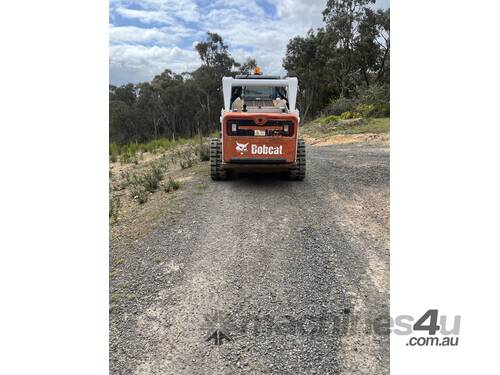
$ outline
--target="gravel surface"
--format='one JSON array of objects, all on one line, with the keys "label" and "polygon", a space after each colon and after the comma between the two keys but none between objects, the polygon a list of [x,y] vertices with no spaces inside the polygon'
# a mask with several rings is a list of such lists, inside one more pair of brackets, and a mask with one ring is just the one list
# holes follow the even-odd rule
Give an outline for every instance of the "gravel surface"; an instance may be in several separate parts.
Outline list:
[{"label": "gravel surface", "polygon": [[308,172],[304,182],[288,181],[277,176],[241,176],[229,181],[213,182],[206,177],[203,186],[181,205],[178,212],[162,219],[157,228],[142,240],[127,248],[110,244],[110,374],[233,374],[237,373],[314,374],[389,374],[389,337],[384,329],[389,315],[389,147],[382,145],[355,144],[317,147],[308,147]]}]

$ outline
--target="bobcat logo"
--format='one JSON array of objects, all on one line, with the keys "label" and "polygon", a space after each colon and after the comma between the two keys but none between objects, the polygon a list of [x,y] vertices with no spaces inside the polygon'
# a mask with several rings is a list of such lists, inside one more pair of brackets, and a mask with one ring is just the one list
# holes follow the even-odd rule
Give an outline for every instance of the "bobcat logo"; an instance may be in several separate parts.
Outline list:
[{"label": "bobcat logo", "polygon": [[246,144],[244,144],[236,142],[236,151],[240,152],[240,154],[244,154],[243,153],[248,151],[247,149],[248,143]]}]

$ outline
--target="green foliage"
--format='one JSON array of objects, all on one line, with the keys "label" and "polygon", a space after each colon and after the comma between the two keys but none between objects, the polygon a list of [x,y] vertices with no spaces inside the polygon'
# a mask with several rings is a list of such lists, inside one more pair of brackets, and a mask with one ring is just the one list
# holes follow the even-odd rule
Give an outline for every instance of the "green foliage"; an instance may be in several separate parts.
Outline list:
[{"label": "green foliage", "polygon": [[208,143],[206,142],[202,143],[198,143],[195,148],[195,152],[201,161],[206,161],[210,160],[210,147]]},{"label": "green foliage", "polygon": [[165,169],[163,165],[159,163],[155,163],[152,167],[151,172],[154,178],[160,181],[164,178],[164,173]]},{"label": "green foliage", "polygon": [[143,183],[145,190],[151,193],[155,192],[158,188],[160,179],[158,177],[153,171],[148,171],[143,177]]},{"label": "green foliage", "polygon": [[171,177],[169,177],[168,182],[163,185],[163,190],[166,192],[174,191],[179,189],[180,185],[180,183],[176,180]]},{"label": "green foliage", "polygon": [[326,111],[335,115],[342,115],[344,119],[356,117],[348,117],[356,114],[357,117],[386,117],[390,115],[389,92],[389,86],[375,84],[368,87],[359,86],[354,94],[354,98],[349,98],[341,97],[332,101]]},{"label": "green foliage", "polygon": [[257,65],[256,60],[253,58],[246,58],[248,59],[244,62],[245,63],[235,65],[237,66],[239,65],[239,73],[242,74],[252,74],[253,69],[258,66]]},{"label": "green foliage", "polygon": [[132,185],[131,184],[130,195],[133,200],[137,200],[140,204],[144,204],[148,199],[148,193],[145,188],[141,185],[136,184],[138,185]]},{"label": "green foliage", "polygon": [[361,103],[356,106],[356,110],[354,110],[362,116],[360,117],[370,117],[374,114],[375,110],[375,105],[371,104],[370,104]]},{"label": "green foliage", "polygon": [[390,92],[389,85],[385,84],[383,85],[375,84],[368,87],[359,89],[357,102],[360,104],[372,105],[373,108],[368,117],[386,117],[390,115]]},{"label": "green foliage", "polygon": [[340,115],[340,119],[343,120],[361,118],[362,116],[362,114],[358,112],[354,112],[349,111],[345,112],[344,112]]},{"label": "green foliage", "polygon": [[353,111],[356,105],[354,100],[343,97],[340,97],[340,98],[332,100],[330,105],[328,109],[328,112],[334,115],[340,115],[345,112],[348,112]]},{"label": "green foliage", "polygon": [[376,105],[372,115],[377,116],[387,114],[389,100],[388,95],[384,104],[376,104],[359,97],[360,88],[367,87],[388,86],[390,81],[390,10],[372,10],[370,5],[374,0],[328,0],[323,15],[326,26],[315,31],[311,30],[304,36],[295,37],[289,41],[283,65],[290,75],[298,77],[301,89],[297,99],[301,114],[304,119],[315,117],[321,112],[335,115],[356,111],[356,105],[360,103]]},{"label": "green foliage", "polygon": [[179,166],[180,164],[181,169],[185,169],[190,168],[192,167],[194,163],[194,159],[192,155],[193,154],[187,153],[183,155],[179,161]]},{"label": "green foliage", "polygon": [[329,116],[321,117],[317,119],[318,122],[322,124],[325,124],[337,121],[341,118],[340,117],[339,115],[331,115]]},{"label": "green foliage", "polygon": [[194,164],[196,160],[199,155],[199,151],[201,146],[198,144],[194,145],[190,145],[179,149],[171,154],[171,160],[173,164],[178,162],[181,169],[191,168]]},{"label": "green foliage", "polygon": [[112,222],[116,222],[118,219],[119,213],[121,206],[121,202],[119,197],[110,197],[109,202],[109,218]]}]

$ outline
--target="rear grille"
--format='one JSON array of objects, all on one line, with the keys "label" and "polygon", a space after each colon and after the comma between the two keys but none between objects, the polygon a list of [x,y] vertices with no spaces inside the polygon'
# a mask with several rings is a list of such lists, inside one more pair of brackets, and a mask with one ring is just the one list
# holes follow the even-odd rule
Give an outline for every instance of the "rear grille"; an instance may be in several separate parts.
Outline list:
[{"label": "rear grille", "polygon": [[[255,136],[255,130],[265,130],[266,133],[265,136],[293,136],[295,129],[293,122],[288,120],[269,120],[263,125],[256,125],[253,120],[243,119],[237,119],[235,120],[229,120],[227,123],[227,134],[230,136]],[[284,131],[286,125],[288,128],[288,132]],[[234,126],[236,126],[236,131],[232,131]],[[252,126],[252,129],[247,128]],[[268,128],[273,127],[272,130]]]}]

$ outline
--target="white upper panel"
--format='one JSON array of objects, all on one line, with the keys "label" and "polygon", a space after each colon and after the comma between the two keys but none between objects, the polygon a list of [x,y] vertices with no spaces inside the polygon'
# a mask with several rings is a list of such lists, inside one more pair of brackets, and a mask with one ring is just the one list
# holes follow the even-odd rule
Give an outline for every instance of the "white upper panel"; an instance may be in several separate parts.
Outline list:
[{"label": "white upper panel", "polygon": [[269,87],[286,87],[287,95],[290,112],[297,112],[295,107],[298,87],[298,81],[296,77],[292,77],[283,79],[235,79],[231,77],[223,77],[222,81],[223,85],[224,105],[224,111],[230,111],[231,101],[231,95],[232,87],[248,87],[252,86]]}]

